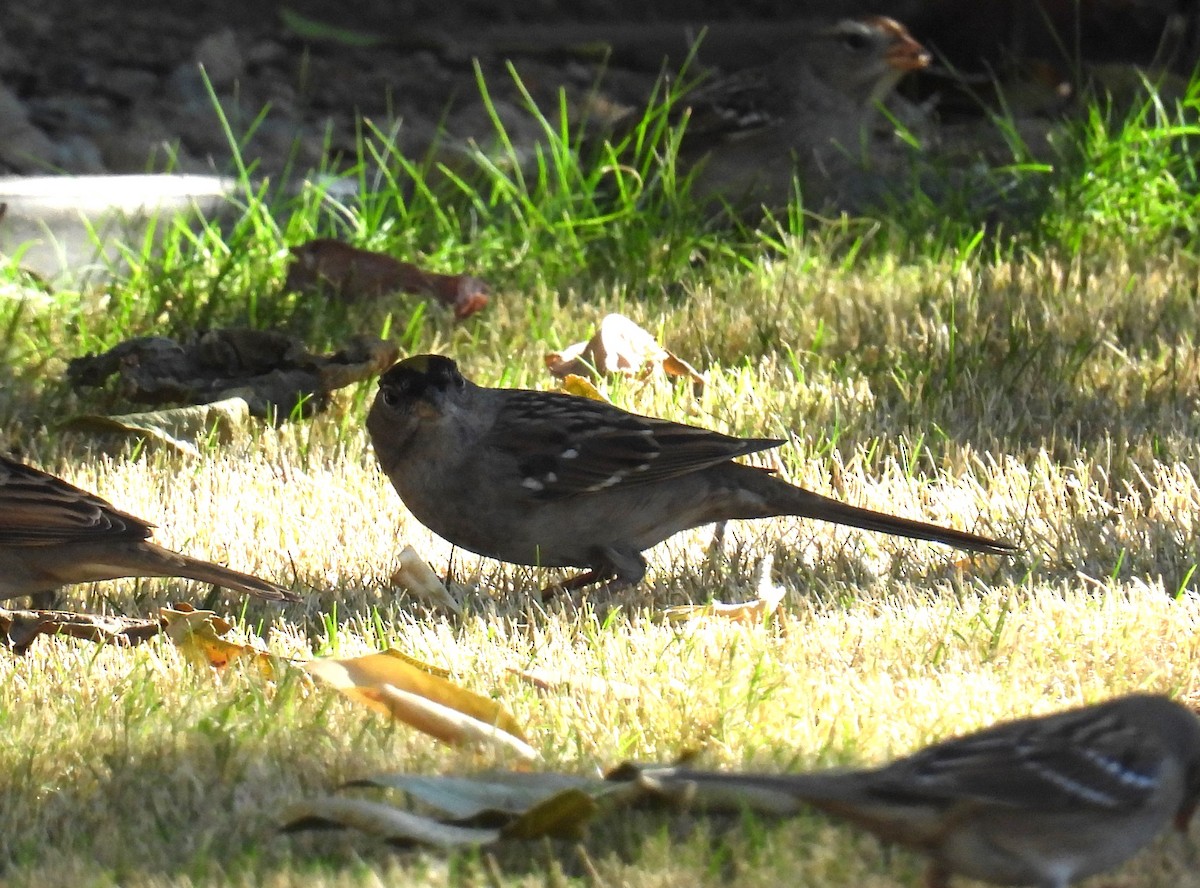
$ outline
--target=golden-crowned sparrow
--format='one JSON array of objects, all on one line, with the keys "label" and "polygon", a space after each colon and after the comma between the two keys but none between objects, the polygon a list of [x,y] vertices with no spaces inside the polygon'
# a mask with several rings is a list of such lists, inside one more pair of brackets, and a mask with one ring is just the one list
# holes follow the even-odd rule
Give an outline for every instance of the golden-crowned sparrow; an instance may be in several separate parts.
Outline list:
[{"label": "golden-crowned sparrow", "polygon": [[566,585],[569,589],[613,578],[625,585],[641,581],[647,567],[641,552],[682,530],[722,520],[798,515],[990,553],[1013,552],[1009,543],[847,505],[779,480],[770,471],[734,462],[736,457],[779,446],[783,440],[733,437],[699,428],[629,413],[607,403],[559,393],[480,387],[465,379],[451,358],[423,354],[403,360],[384,373],[366,423],[379,461],[408,509],[422,523],[452,543],[482,555],[520,564],[589,569]]},{"label": "golden-crowned sparrow", "polygon": [[153,525],[114,508],[110,503],[45,472],[0,455],[0,600],[52,591],[63,585],[132,576],[180,576],[270,600],[297,601],[295,594],[261,579],[165,549],[149,541]]},{"label": "golden-crowned sparrow", "polygon": [[[639,780],[670,795],[733,804],[740,790],[771,795],[774,810],[786,812],[790,799],[851,820],[885,839],[930,855],[929,886],[944,888],[955,873],[999,885],[1064,888],[1078,880],[1114,868],[1148,843],[1171,822],[1184,831],[1200,799],[1200,722],[1192,711],[1162,695],[1136,694],[1051,715],[1001,723],[973,734],[941,742],[885,766],[870,770],[800,774],[726,773],[677,768],[633,770]],[[613,774],[618,779],[631,776],[627,767]]]},{"label": "golden-crowned sparrow", "polygon": [[877,16],[845,20],[812,31],[768,64],[703,84],[682,99],[690,114],[681,149],[683,162],[696,167],[692,190],[700,195],[719,194],[734,203],[783,203],[791,196],[793,177],[800,180],[806,205],[836,201],[839,195],[855,196],[855,182],[872,161],[882,162],[889,148],[875,137],[872,124],[880,120],[876,106],[890,94],[902,76],[929,64],[930,54],[894,19]]}]

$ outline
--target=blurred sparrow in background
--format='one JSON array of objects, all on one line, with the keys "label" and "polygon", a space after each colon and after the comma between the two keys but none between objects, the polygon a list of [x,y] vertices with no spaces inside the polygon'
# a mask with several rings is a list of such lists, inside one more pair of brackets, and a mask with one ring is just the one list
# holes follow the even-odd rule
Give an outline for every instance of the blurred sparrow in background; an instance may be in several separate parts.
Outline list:
[{"label": "blurred sparrow in background", "polygon": [[148,541],[153,525],[114,508],[111,504],[56,477],[0,455],[0,600],[52,591],[63,585],[137,576],[178,576],[277,601],[296,601],[298,596],[270,582],[169,550]]},{"label": "blurred sparrow in background", "polygon": [[652,790],[701,805],[719,800],[721,807],[735,804],[738,790],[772,796],[773,810],[784,812],[790,799],[845,818],[888,840],[930,855],[929,888],[945,888],[956,874],[999,885],[1064,888],[1081,879],[1114,868],[1146,845],[1170,823],[1185,831],[1200,798],[1200,722],[1191,710],[1163,696],[1136,694],[1052,715],[1001,723],[980,732],[942,742],[880,768],[859,771],[797,774],[720,773],[682,768],[646,769],[624,766],[611,775],[615,779],[637,778]]},{"label": "blurred sparrow in background", "polygon": [[731,203],[781,205],[791,197],[793,179],[798,177],[806,207],[814,207],[855,191],[854,179],[891,146],[875,134],[874,126],[883,120],[877,108],[906,73],[928,66],[931,56],[900,23],[884,16],[848,19],[815,30],[768,64],[702,85],[680,99],[689,116],[680,152],[684,163],[696,167],[693,193],[723,197]]}]

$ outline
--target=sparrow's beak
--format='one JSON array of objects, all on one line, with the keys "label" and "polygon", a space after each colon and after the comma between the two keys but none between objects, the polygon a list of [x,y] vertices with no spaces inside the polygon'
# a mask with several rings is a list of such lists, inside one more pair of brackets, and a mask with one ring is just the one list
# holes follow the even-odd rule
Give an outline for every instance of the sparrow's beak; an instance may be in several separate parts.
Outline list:
[{"label": "sparrow's beak", "polygon": [[917,70],[927,67],[931,60],[931,55],[921,44],[907,34],[896,34],[897,38],[888,49],[885,54],[885,59],[888,65],[897,71],[906,72]]},{"label": "sparrow's beak", "polygon": [[441,416],[443,412],[441,404],[442,399],[438,398],[436,403],[431,399],[423,398],[414,402],[412,409],[419,418],[423,420],[430,420],[435,419]]}]

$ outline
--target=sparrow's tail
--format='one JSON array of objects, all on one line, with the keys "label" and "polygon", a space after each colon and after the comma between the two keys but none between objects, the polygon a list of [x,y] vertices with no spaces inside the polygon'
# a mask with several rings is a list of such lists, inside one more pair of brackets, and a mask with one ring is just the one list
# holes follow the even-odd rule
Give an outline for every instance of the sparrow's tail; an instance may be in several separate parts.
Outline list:
[{"label": "sparrow's tail", "polygon": [[756,467],[730,463],[725,470],[737,472],[728,488],[737,492],[739,500],[738,509],[745,511],[736,517],[763,517],[785,515],[813,518],[853,527],[916,539],[938,542],[966,550],[991,554],[1012,554],[1017,548],[1008,542],[911,519],[904,518],[850,505],[790,484]]},{"label": "sparrow's tail", "polygon": [[648,791],[679,803],[692,804],[708,811],[737,811],[747,807],[759,812],[786,815],[796,813],[805,805],[835,810],[863,796],[863,782],[856,772],[839,772],[796,774],[747,773],[708,771],[680,767],[642,768],[634,765],[623,765],[608,775],[609,780],[635,780]]},{"label": "sparrow's tail", "polygon": [[205,561],[163,550],[178,561],[171,565],[162,575],[169,576],[179,576],[198,581],[209,583],[234,591],[247,594],[267,600],[293,602],[300,601],[299,596],[275,584],[247,574]]},{"label": "sparrow's tail", "polygon": [[966,550],[990,554],[1013,554],[1017,548],[1009,542],[911,519],[904,518],[846,504],[801,488],[793,487],[795,505],[790,514],[815,518],[849,526],[915,539],[938,542]]}]

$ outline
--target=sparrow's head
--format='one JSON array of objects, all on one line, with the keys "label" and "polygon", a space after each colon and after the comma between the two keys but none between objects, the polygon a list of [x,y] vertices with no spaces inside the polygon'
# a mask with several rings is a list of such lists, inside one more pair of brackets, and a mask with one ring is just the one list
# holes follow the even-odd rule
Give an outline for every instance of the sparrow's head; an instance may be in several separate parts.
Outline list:
[{"label": "sparrow's head", "polygon": [[412,437],[421,422],[434,420],[443,416],[452,400],[465,391],[468,385],[453,359],[438,355],[416,355],[394,365],[380,377],[379,389],[367,419],[368,430],[379,452],[379,441],[384,440],[402,446]]},{"label": "sparrow's head", "polygon": [[1111,700],[1107,707],[1113,717],[1119,718],[1131,731],[1142,735],[1141,746],[1129,744],[1131,761],[1139,751],[1147,761],[1158,760],[1157,775],[1143,774],[1142,779],[1150,778],[1150,789],[1161,795],[1161,784],[1167,781],[1178,794],[1178,801],[1173,816],[1174,825],[1181,831],[1186,831],[1200,801],[1200,715],[1189,706],[1161,694],[1147,693],[1134,693]]},{"label": "sparrow's head", "polygon": [[466,382],[454,360],[440,355],[423,354],[410,357],[397,363],[384,373],[380,380],[377,401],[382,400],[386,406],[400,407],[407,403],[413,403],[421,401],[435,402],[444,397],[446,393],[464,389]]},{"label": "sparrow's head", "polygon": [[872,16],[862,18],[844,19],[818,33],[808,46],[808,62],[819,78],[848,95],[860,106],[869,106],[885,98],[906,73],[926,67],[931,59],[930,53],[898,22],[885,16]]}]

